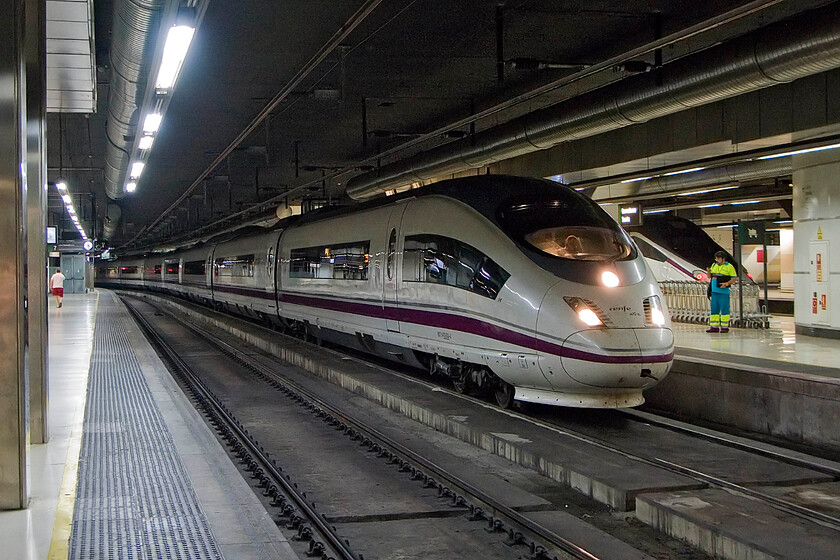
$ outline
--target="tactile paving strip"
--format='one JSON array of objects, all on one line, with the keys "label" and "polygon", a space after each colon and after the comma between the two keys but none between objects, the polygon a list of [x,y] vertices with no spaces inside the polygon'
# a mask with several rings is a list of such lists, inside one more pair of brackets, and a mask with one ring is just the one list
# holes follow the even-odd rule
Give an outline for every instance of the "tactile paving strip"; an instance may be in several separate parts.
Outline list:
[{"label": "tactile paving strip", "polygon": [[70,559],[150,560],[154,559],[222,559],[221,555],[159,410],[143,377],[139,363],[128,341],[126,329],[127,316],[114,299],[100,297],[91,358],[85,419],[79,462],[78,483],[70,543]]}]

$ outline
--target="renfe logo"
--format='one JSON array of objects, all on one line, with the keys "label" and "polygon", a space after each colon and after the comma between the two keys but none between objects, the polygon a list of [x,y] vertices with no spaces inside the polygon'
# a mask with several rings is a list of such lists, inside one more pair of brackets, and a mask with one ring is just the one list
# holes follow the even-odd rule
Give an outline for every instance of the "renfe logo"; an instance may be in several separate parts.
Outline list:
[{"label": "renfe logo", "polygon": [[751,237],[758,237],[757,230],[752,228],[748,228],[748,235]]}]

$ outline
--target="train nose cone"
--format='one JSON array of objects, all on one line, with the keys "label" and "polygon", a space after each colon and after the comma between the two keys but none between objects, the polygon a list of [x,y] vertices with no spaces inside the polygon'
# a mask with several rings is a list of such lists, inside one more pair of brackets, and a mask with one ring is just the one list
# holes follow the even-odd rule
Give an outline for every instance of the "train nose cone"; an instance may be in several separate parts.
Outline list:
[{"label": "train nose cone", "polygon": [[670,369],[673,358],[673,333],[665,328],[614,329],[594,329],[579,331],[569,336],[563,343],[561,363],[568,376],[579,383],[593,387],[612,388],[645,388],[653,386],[664,378]]}]

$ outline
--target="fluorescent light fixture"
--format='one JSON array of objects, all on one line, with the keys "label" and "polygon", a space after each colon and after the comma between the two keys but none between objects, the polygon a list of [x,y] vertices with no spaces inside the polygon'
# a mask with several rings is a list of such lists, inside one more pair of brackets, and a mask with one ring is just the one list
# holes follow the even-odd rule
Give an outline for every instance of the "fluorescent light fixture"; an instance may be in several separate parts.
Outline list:
[{"label": "fluorescent light fixture", "polygon": [[744,201],[734,202],[728,203],[731,205],[742,205],[755,204],[760,202],[762,201],[756,200],[753,200],[749,201]]},{"label": "fluorescent light fixture", "polygon": [[698,208],[709,208],[718,207],[722,206],[722,203],[715,203],[711,204],[699,205]]},{"label": "fluorescent light fixture", "polygon": [[71,204],[72,202],[72,200],[69,194],[62,194],[61,196],[65,204]]},{"label": "fluorescent light fixture", "polygon": [[730,186],[718,187],[693,191],[681,193],[677,193],[676,197],[677,196],[689,196],[699,194],[703,194],[707,193],[733,189],[738,188],[737,185]]},{"label": "fluorescent light fixture", "polygon": [[147,115],[144,121],[143,130],[146,133],[152,133],[156,132],[159,128],[162,120],[162,115],[157,113],[152,113]]},{"label": "fluorescent light fixture", "polygon": [[172,88],[177,78],[188,50],[195,31],[194,27],[183,25],[178,25],[170,28],[167,36],[162,59],[156,82],[156,89],[161,90],[168,90]]},{"label": "fluorescent light fixture", "polygon": [[647,180],[653,178],[652,176],[647,176],[649,177],[642,177],[638,178],[628,179],[621,181],[621,183],[629,183]]},{"label": "fluorescent light fixture", "polygon": [[776,224],[790,224],[794,222],[791,220],[780,220],[773,222]]},{"label": "fluorescent light fixture", "polygon": [[73,206],[69,206],[68,205],[67,210],[70,215],[75,215],[76,213],[76,212]]},{"label": "fluorescent light fixture", "polygon": [[56,188],[61,192],[63,193],[67,191],[67,186],[65,182],[64,181],[60,181],[55,183]]},{"label": "fluorescent light fixture", "polygon": [[144,168],[145,164],[144,162],[136,162],[132,164],[130,175],[130,179],[135,179],[139,178]]},{"label": "fluorescent light fixture", "polygon": [[669,209],[653,209],[651,210],[643,210],[643,214],[647,215],[648,214],[653,214],[664,213],[669,211]]},{"label": "fluorescent light fixture", "polygon": [[789,156],[832,149],[840,148],[840,143],[835,144],[824,146],[799,150],[764,156],[757,158],[759,160],[763,160]]},{"label": "fluorescent light fixture", "polygon": [[730,224],[732,225],[727,225],[717,226],[717,229],[721,229],[734,228],[738,226],[735,224]]},{"label": "fluorescent light fixture", "polygon": [[666,173],[662,176],[669,176],[682,174],[694,172],[699,171],[705,169],[705,167],[697,167],[695,168],[694,168],[683,170]]},{"label": "fluorescent light fixture", "polygon": [[130,181],[132,182],[127,183],[125,188],[126,192],[131,193],[136,191],[137,183],[134,181]]},{"label": "fluorescent light fixture", "polygon": [[150,149],[152,145],[154,140],[153,136],[146,135],[141,138],[137,147],[141,150],[145,150]]}]

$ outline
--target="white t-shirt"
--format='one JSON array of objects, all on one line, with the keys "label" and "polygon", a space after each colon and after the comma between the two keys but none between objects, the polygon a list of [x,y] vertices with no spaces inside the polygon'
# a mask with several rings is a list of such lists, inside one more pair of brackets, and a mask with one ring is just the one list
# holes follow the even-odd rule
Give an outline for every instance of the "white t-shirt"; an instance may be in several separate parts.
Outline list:
[{"label": "white t-shirt", "polygon": [[63,283],[66,277],[62,273],[56,272],[51,276],[50,283],[52,288],[63,288]]}]

